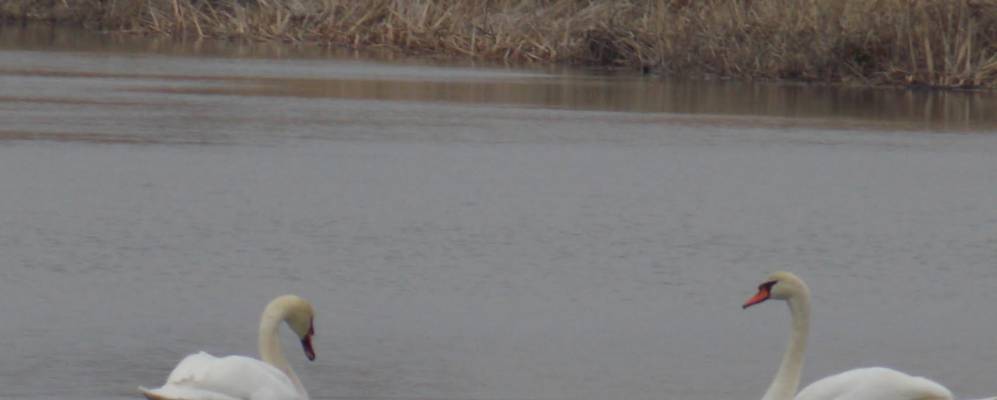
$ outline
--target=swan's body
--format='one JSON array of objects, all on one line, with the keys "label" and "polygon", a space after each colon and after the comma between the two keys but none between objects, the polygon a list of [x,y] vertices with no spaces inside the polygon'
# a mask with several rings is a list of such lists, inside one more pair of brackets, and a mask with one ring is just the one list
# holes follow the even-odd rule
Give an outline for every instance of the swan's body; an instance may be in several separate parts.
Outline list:
[{"label": "swan's body", "polygon": [[169,376],[164,386],[154,390],[143,390],[146,397],[154,399],[213,400],[270,399],[281,399],[296,400],[301,398],[293,382],[283,372],[272,366],[257,359],[241,356],[217,357],[201,352],[189,355],[180,362]]},{"label": "swan's body", "polygon": [[787,272],[778,272],[771,275],[758,289],[758,293],[744,304],[744,308],[772,299],[785,300],[789,306],[792,318],[792,332],[790,340],[777,373],[762,400],[953,400],[951,392],[943,386],[926,378],[912,376],[892,369],[879,367],[854,369],[818,380],[796,393],[799,384],[809,328],[810,308],[810,296],[808,287],[799,277]]},{"label": "swan's body", "polygon": [[952,393],[945,387],[935,382],[925,378],[912,376],[889,368],[877,367],[853,369],[821,379],[807,386],[796,396],[795,400],[856,399],[899,400],[919,399],[928,400],[948,400],[953,399]]},{"label": "swan's body", "polygon": [[310,304],[298,296],[286,295],[274,299],[265,309],[261,317],[259,337],[259,349],[262,360],[241,356],[216,357],[203,352],[188,355],[173,370],[162,387],[154,389],[139,388],[149,400],[309,400],[308,394],[282,354],[277,333],[281,322],[286,322],[299,337],[308,358],[313,361],[314,355],[311,345],[311,338],[314,333],[312,322],[314,313]]}]

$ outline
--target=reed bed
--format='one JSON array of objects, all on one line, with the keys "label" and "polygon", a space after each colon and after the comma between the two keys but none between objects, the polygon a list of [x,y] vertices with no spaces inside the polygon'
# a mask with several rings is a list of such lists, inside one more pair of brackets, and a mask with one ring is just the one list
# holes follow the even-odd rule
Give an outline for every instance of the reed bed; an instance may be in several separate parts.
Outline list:
[{"label": "reed bed", "polygon": [[318,43],[362,49],[381,49],[408,54],[522,63],[554,63],[623,68],[673,75],[773,79],[869,85],[926,86],[956,88],[997,88],[997,0],[470,0],[3,0],[0,4],[0,18],[78,23],[99,30],[158,34],[192,38],[243,38]]}]

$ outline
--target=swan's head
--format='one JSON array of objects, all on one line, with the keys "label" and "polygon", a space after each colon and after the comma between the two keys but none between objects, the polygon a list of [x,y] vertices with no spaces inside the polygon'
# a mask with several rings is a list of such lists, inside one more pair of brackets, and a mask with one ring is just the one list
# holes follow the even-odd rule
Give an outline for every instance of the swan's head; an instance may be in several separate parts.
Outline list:
[{"label": "swan's head", "polygon": [[311,341],[314,331],[313,321],[314,319],[314,310],[311,304],[307,300],[295,295],[284,295],[273,300],[268,307],[268,309],[275,308],[284,321],[299,338],[303,347],[305,354],[309,360],[315,360],[315,355]]},{"label": "swan's head", "polygon": [[792,273],[780,271],[772,274],[762,283],[758,287],[758,292],[744,303],[743,308],[747,308],[751,306],[765,301],[769,299],[788,300],[800,295],[810,293],[804,281]]}]

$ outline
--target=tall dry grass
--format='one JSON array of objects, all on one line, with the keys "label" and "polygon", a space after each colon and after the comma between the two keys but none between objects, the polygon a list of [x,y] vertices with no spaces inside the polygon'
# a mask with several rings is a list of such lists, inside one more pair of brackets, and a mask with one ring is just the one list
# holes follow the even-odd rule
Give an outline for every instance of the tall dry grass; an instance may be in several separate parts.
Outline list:
[{"label": "tall dry grass", "polygon": [[97,29],[196,37],[245,37],[267,40],[305,41],[367,49],[376,48],[415,54],[519,62],[563,63],[621,67],[673,74],[873,84],[922,85],[949,87],[997,87],[997,0],[474,0],[4,0],[0,6],[0,17],[77,22]]}]

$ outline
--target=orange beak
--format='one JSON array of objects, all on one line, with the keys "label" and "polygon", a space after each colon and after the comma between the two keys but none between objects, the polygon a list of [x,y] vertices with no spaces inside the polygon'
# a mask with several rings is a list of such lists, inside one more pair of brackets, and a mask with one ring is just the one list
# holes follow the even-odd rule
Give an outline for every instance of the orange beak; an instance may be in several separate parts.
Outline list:
[{"label": "orange beak", "polygon": [[764,286],[759,287],[759,292],[750,298],[743,304],[742,308],[745,309],[756,304],[763,302],[769,299],[770,295],[770,286],[762,285]]}]

